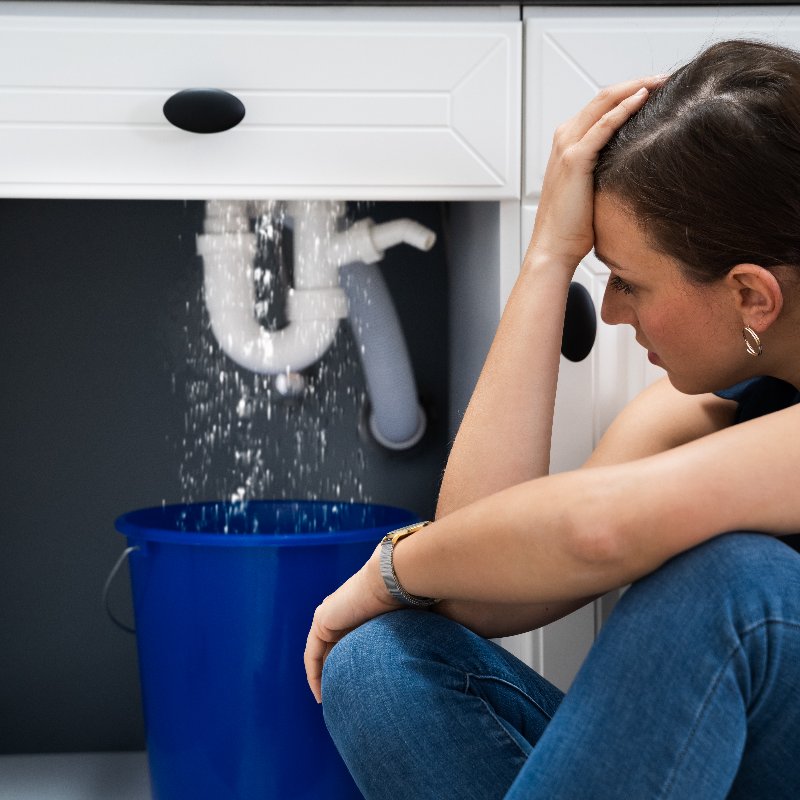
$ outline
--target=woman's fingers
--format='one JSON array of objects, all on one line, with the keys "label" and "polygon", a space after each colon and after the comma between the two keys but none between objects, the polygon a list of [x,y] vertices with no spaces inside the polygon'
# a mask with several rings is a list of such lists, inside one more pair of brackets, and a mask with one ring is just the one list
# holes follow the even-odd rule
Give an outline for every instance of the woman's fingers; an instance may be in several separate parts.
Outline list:
[{"label": "woman's fingers", "polygon": [[304,655],[304,661],[307,679],[310,688],[318,703],[322,703],[321,690],[323,666],[326,659],[336,642],[349,631],[342,631],[334,633],[325,630],[318,620],[316,613],[308,635]]},{"label": "woman's fingers", "polygon": [[603,90],[581,111],[556,131],[543,182],[542,193],[526,260],[535,253],[546,254],[549,260],[562,264],[565,269],[574,270],[582,258],[590,251],[594,241],[593,220],[593,184],[592,175],[599,153],[615,132],[648,100],[649,89],[661,84],[667,76],[653,76],[613,85]]},{"label": "woman's fingers", "polygon": [[655,75],[626,81],[603,88],[598,93],[587,105],[570,120],[560,127],[569,142],[577,142],[607,113],[618,107],[620,103],[629,98],[641,88],[651,90],[662,84],[668,75]]},{"label": "woman's fingers", "polygon": [[624,98],[597,118],[579,140],[571,141],[568,133],[562,129],[557,132],[553,150],[564,158],[564,165],[568,164],[580,173],[590,174],[594,167],[600,150],[606,145],[616,131],[637,111],[644,105],[650,95],[647,87],[641,87],[632,94]]},{"label": "woman's fingers", "polygon": [[315,623],[311,628],[308,635],[304,656],[304,660],[308,684],[317,702],[321,703],[321,681],[324,662],[331,645],[318,635]]},{"label": "woman's fingers", "polygon": [[613,108],[602,115],[589,129],[582,138],[581,145],[588,151],[596,155],[608,142],[616,131],[637,111],[644,105],[649,95],[647,88],[643,86],[634,94],[626,98]]},{"label": "woman's fingers", "polygon": [[556,131],[550,157],[545,173],[541,198],[528,254],[539,252],[573,270],[591,248],[594,240],[592,213],[593,172],[599,152],[618,128],[648,100],[649,89],[662,83],[665,76],[654,76],[613,85],[603,90],[580,112]]}]

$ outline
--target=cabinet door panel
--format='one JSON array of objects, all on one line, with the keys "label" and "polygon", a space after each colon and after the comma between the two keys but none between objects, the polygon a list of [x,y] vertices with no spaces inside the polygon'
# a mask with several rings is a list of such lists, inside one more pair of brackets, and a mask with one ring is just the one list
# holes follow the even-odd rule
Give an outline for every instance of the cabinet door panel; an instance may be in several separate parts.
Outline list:
[{"label": "cabinet door panel", "polygon": [[782,43],[796,48],[800,48],[800,13],[793,7],[660,8],[574,8],[570,9],[526,8],[525,36],[526,56],[525,76],[526,130],[524,182],[526,196],[535,197],[540,190],[554,130],[590,100],[601,87],[626,79],[669,71],[684,63],[712,42],[730,38],[755,38]]},{"label": "cabinet door panel", "polygon": [[[0,195],[68,197],[247,197],[382,199],[495,199],[520,197],[521,26],[518,22],[468,21],[419,21],[294,20],[231,7],[194,20],[192,8],[172,7],[168,12],[141,4],[125,14],[99,5],[77,14],[74,6],[15,4],[14,13],[0,13]],[[194,134],[172,127],[162,115],[163,103],[174,93],[185,88],[219,88],[236,95],[246,107],[244,121],[224,133]]]}]

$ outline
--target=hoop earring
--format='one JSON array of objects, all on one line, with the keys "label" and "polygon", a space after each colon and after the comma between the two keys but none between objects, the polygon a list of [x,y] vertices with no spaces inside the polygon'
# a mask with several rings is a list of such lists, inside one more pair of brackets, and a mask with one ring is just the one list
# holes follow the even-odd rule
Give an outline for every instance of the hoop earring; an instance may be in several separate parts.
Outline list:
[{"label": "hoop earring", "polygon": [[763,351],[760,338],[751,327],[745,326],[742,333],[745,343],[747,353],[752,356],[757,357],[761,355]]}]

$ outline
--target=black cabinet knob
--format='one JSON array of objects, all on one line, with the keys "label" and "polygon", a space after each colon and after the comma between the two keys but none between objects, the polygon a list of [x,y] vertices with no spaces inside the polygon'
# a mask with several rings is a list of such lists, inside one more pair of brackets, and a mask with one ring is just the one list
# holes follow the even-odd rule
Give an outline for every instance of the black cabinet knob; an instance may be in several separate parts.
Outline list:
[{"label": "black cabinet knob", "polygon": [[167,100],[163,107],[163,113],[170,123],[183,130],[198,133],[216,133],[228,130],[239,124],[245,115],[245,107],[237,97],[223,90],[217,89],[187,89],[176,93]]},{"label": "black cabinet knob", "polygon": [[583,361],[589,354],[595,341],[597,329],[597,322],[595,309],[590,293],[580,284],[572,282],[569,288],[562,339],[561,350],[562,355],[569,360],[575,362]]}]

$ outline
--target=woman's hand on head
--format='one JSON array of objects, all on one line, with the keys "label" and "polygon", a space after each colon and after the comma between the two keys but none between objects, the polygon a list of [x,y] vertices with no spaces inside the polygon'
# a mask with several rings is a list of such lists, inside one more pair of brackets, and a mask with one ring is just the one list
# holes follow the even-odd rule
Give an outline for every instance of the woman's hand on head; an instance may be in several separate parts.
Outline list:
[{"label": "woman's hand on head", "polygon": [[322,702],[321,684],[324,662],[335,644],[349,632],[371,619],[384,613],[402,608],[402,604],[388,593],[380,573],[379,562],[379,546],[365,565],[317,607],[307,639],[304,657],[307,680],[317,702]]},{"label": "woman's hand on head", "polygon": [[577,114],[558,128],[555,133],[551,153],[545,173],[541,199],[532,236],[526,256],[526,262],[535,256],[560,263],[571,274],[593,246],[593,173],[599,152],[622,125],[643,106],[649,95],[649,90],[664,82],[664,76],[653,76],[620,83],[604,88]]}]

